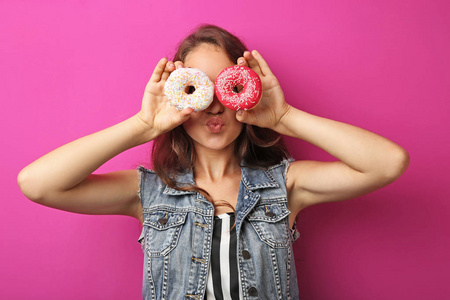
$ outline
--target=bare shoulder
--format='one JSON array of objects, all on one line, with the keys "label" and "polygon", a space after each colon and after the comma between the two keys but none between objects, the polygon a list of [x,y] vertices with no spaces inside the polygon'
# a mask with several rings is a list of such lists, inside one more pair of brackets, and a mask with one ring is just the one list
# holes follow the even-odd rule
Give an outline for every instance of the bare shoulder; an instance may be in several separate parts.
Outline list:
[{"label": "bare shoulder", "polygon": [[286,181],[288,192],[295,188],[297,189],[297,193],[301,187],[305,187],[313,172],[320,172],[320,168],[324,167],[327,163],[317,161],[305,160],[298,160],[300,161],[295,161],[290,164],[286,174]]},{"label": "bare shoulder", "polygon": [[288,197],[288,205],[291,212],[295,217],[301,209],[306,208],[306,204],[302,204],[302,200],[306,198],[302,195],[302,191],[301,189],[303,178],[307,176],[313,166],[309,161],[293,161],[289,166],[286,173],[286,185]]}]

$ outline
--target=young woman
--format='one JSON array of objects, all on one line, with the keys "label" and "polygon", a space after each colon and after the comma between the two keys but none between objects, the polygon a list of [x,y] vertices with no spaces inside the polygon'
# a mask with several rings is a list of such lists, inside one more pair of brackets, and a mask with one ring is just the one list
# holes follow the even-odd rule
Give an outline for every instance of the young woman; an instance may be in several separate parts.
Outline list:
[{"label": "young woman", "polygon": [[[141,110],[134,116],[114,126],[74,141],[43,156],[22,170],[18,177],[20,188],[29,199],[44,205],[72,212],[88,214],[120,214],[135,217],[144,225],[140,239],[145,255],[143,289],[143,299],[291,299],[298,299],[298,291],[294,260],[292,253],[296,214],[310,205],[353,198],[378,189],[396,180],[408,166],[409,156],[403,148],[388,139],[354,126],[312,115],[293,107],[286,102],[281,87],[262,56],[256,51],[248,52],[240,40],[218,26],[206,25],[198,28],[182,42],[172,62],[164,58],[159,61],[145,89]],[[264,96],[254,110],[236,112],[224,107],[216,98],[205,110],[196,113],[190,108],[179,111],[169,104],[163,92],[164,85],[171,72],[180,67],[201,69],[214,82],[220,71],[235,64],[250,66],[260,76]],[[106,174],[91,174],[100,166],[123,151],[154,140],[152,156],[153,169],[124,170]],[[282,134],[307,141],[325,150],[338,159],[334,162],[292,161],[280,138]]]}]

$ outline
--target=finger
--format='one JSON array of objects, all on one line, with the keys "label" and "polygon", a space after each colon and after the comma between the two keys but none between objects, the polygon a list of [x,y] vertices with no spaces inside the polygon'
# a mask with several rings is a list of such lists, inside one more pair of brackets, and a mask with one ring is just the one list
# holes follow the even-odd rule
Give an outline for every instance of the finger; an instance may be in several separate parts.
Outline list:
[{"label": "finger", "polygon": [[162,81],[166,81],[168,78],[170,74],[174,69],[175,71],[175,66],[173,62],[169,61],[166,64],[164,71],[161,76],[161,79]]},{"label": "finger", "polygon": [[155,68],[153,72],[149,81],[149,83],[152,82],[156,83],[160,81],[162,73],[163,73],[167,62],[167,58],[162,58],[158,63]]},{"label": "finger", "polygon": [[184,109],[181,112],[181,113],[183,116],[187,116],[193,113],[194,111],[194,109],[190,107],[188,107]]},{"label": "finger", "polygon": [[253,50],[252,52],[252,56],[257,60],[260,68],[263,74],[263,75],[267,75],[272,74],[272,73],[267,63],[262,56],[257,50]]},{"label": "finger", "polygon": [[240,122],[252,125],[256,124],[257,119],[254,113],[250,111],[246,111],[240,110],[236,112],[236,119]]},{"label": "finger", "polygon": [[249,67],[253,69],[259,76],[263,76],[264,75],[260,67],[258,62],[252,54],[248,51],[244,52],[244,58],[245,58],[247,62]]},{"label": "finger", "polygon": [[175,117],[176,121],[177,124],[181,124],[190,118],[191,114],[195,111],[194,110],[193,108],[186,108],[180,111],[177,111],[177,112],[174,117]]},{"label": "finger", "polygon": [[173,64],[175,64],[175,68],[177,69],[182,68],[184,67],[183,62],[179,61],[177,61]]},{"label": "finger", "polygon": [[245,66],[249,67],[248,66],[247,62],[244,57],[239,57],[237,61],[237,64],[240,66]]}]

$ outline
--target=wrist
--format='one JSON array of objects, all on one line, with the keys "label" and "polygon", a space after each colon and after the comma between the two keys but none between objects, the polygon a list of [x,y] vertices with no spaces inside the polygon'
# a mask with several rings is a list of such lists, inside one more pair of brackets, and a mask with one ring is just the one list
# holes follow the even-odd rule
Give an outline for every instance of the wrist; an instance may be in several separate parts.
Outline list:
[{"label": "wrist", "polygon": [[129,121],[133,128],[132,131],[136,146],[139,145],[146,143],[152,140],[158,136],[163,133],[157,130],[145,121],[144,120],[140,114],[141,113],[138,113],[130,118]]},{"label": "wrist", "polygon": [[291,135],[289,128],[293,118],[292,117],[295,113],[296,109],[292,106],[286,103],[285,102],[285,106],[284,106],[280,117],[279,118],[277,123],[273,129],[274,130],[281,134],[286,135]]}]

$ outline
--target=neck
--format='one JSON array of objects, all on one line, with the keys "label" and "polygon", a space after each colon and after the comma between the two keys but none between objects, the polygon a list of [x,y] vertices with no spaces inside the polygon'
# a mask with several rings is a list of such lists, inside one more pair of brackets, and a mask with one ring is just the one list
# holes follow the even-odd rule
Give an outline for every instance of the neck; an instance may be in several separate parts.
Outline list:
[{"label": "neck", "polygon": [[196,180],[216,181],[230,175],[240,174],[240,163],[234,153],[234,144],[227,146],[227,148],[219,150],[206,149],[202,147],[196,147],[196,160],[194,165],[195,175]]}]

